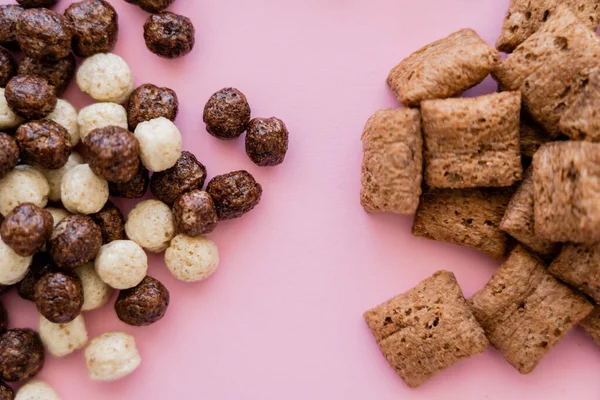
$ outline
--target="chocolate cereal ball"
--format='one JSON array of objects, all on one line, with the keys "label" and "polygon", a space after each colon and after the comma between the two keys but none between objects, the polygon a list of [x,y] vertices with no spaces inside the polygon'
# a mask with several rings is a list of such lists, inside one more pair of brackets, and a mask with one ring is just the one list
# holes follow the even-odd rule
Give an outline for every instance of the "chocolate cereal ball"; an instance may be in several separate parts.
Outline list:
[{"label": "chocolate cereal ball", "polygon": [[48,273],[53,272],[58,270],[57,266],[52,261],[47,253],[37,253],[33,258],[33,260],[29,270],[25,278],[16,284],[17,292],[21,298],[31,301],[35,301],[35,295],[34,288],[39,279]]},{"label": "chocolate cereal ball", "polygon": [[181,233],[189,236],[194,237],[210,233],[215,229],[218,222],[218,217],[215,205],[210,195],[206,192],[199,190],[192,190],[194,191],[182,194],[176,201],[173,207],[173,214],[177,233]]},{"label": "chocolate cereal ball", "polygon": [[49,84],[53,86],[56,96],[62,95],[67,88],[74,76],[76,67],[76,63],[75,56],[71,53],[66,57],[57,61],[52,61],[42,60],[31,57],[25,57],[18,66],[18,75],[33,75],[45,79]]},{"label": "chocolate cereal ball", "polygon": [[113,49],[117,40],[118,32],[118,16],[111,4],[103,0],[84,0],[72,4],[66,9],[64,14],[70,21],[73,26],[74,31],[73,44],[73,50],[77,56],[84,57],[88,57],[97,53],[108,53]]},{"label": "chocolate cereal ball", "polygon": [[84,138],[83,143],[85,150],[85,158],[93,172],[97,175],[111,182],[126,182],[132,179],[135,175],[139,166],[139,144],[134,134],[123,128],[116,126],[107,126],[109,127],[99,128],[92,131]]},{"label": "chocolate cereal ball", "polygon": [[71,50],[71,43],[73,36],[73,29],[70,22],[63,16],[51,10],[43,8],[34,8],[23,11],[19,17],[16,24],[16,39],[20,47],[25,55],[40,59],[57,60],[67,57]]},{"label": "chocolate cereal ball", "polygon": [[2,4],[0,7],[0,44],[9,45],[11,46],[16,44],[16,27],[17,21],[19,17],[24,10],[23,7],[16,4]]},{"label": "chocolate cereal ball", "polygon": [[53,229],[53,219],[51,214],[46,210],[38,207],[31,203],[25,203],[16,207],[7,215],[0,228],[0,235],[3,241],[19,255],[23,257],[31,256],[37,252],[45,245],[51,234]]},{"label": "chocolate cereal ball", "polygon": [[152,194],[158,199],[171,206],[180,195],[191,190],[201,188],[204,184],[207,174],[205,166],[199,162],[193,154],[187,151],[182,151],[181,156],[173,167],[161,172],[157,172],[152,175],[150,186]]},{"label": "chocolate cereal ball", "polygon": [[77,274],[72,271],[55,271],[46,274],[40,278],[34,287],[35,304],[39,312],[47,319],[51,322],[58,324],[72,322],[80,313],[83,305],[84,299],[83,291],[81,281]]},{"label": "chocolate cereal ball", "polygon": [[8,328],[8,315],[1,301],[0,304],[0,334],[3,334]]},{"label": "chocolate cereal ball", "polygon": [[251,120],[247,131],[245,145],[247,154],[253,162],[259,166],[273,166],[281,164],[284,160],[288,149],[288,140],[289,134],[284,122],[277,118],[256,118]]},{"label": "chocolate cereal ball", "polygon": [[48,243],[48,247],[49,253],[52,259],[59,267],[67,269],[74,269],[94,259],[99,250],[102,245],[102,236],[101,229],[93,221],[90,217],[81,215],[70,215],[61,221],[55,228]]},{"label": "chocolate cereal ball", "polygon": [[46,119],[29,122],[22,125],[17,129],[16,138],[19,148],[22,161],[34,166],[47,169],[57,169],[63,167],[67,162],[72,151],[71,137],[66,129],[61,125],[51,120]]},{"label": "chocolate cereal ball", "polygon": [[49,8],[55,5],[59,1],[57,0],[17,0],[17,4],[18,2],[22,7],[27,8],[38,8],[42,7]]},{"label": "chocolate cereal ball", "polygon": [[0,382],[0,400],[14,400],[14,392],[8,385],[1,381]]},{"label": "chocolate cereal ball", "polygon": [[0,336],[0,367],[0,379],[9,382],[17,382],[29,379],[36,375],[42,369],[45,360],[43,344],[37,332],[30,329],[12,329]]},{"label": "chocolate cereal ball", "polygon": [[0,87],[5,87],[8,82],[17,74],[17,63],[13,55],[9,51],[4,48],[0,47]]},{"label": "chocolate cereal ball", "polygon": [[118,183],[114,182],[109,182],[109,192],[111,196],[132,199],[137,199],[144,196],[148,189],[150,181],[149,171],[140,163],[137,171],[134,177],[130,181]]},{"label": "chocolate cereal ball", "polygon": [[121,291],[115,304],[116,313],[119,319],[129,325],[136,326],[146,326],[154,323],[162,319],[166,312],[169,304],[170,298],[168,290],[161,282],[147,275],[138,285],[132,288]]},{"label": "chocolate cereal ball", "polygon": [[102,233],[103,244],[105,244],[117,240],[122,240],[126,238],[124,227],[125,225],[125,221],[122,213],[112,202],[108,201],[101,211],[95,214],[89,215],[100,228]]},{"label": "chocolate cereal ball", "polygon": [[153,53],[161,57],[172,59],[184,56],[191,52],[195,43],[195,29],[190,19],[184,16],[164,11],[150,16],[144,25],[144,38],[148,49]]},{"label": "chocolate cereal ball", "polygon": [[17,75],[8,82],[5,89],[5,95],[7,103],[11,110],[16,114],[26,119],[40,119],[45,117],[53,111],[57,103],[57,99],[54,88],[44,79],[36,76]]},{"label": "chocolate cereal ball", "polygon": [[19,158],[19,151],[18,146],[16,142],[12,137],[7,134],[0,132],[0,149],[3,149],[0,152],[0,179],[1,179],[16,166]]},{"label": "chocolate cereal ball", "polygon": [[260,184],[256,182],[253,176],[246,171],[242,170],[214,177],[209,183],[207,187],[207,191],[211,196],[215,204],[219,218],[220,220],[232,219],[240,217],[251,210],[259,203],[262,193],[262,188]]},{"label": "chocolate cereal ball", "polygon": [[178,99],[174,90],[162,86],[162,88],[152,84],[143,84],[134,90],[129,100],[127,111],[129,128],[134,131],[138,124],[142,122],[147,121],[160,117],[164,117],[172,121],[174,121],[178,113]]},{"label": "chocolate cereal ball", "polygon": [[225,88],[213,94],[205,105],[203,119],[206,124],[206,130],[212,135],[220,139],[234,139],[238,137],[247,129],[251,116],[251,110],[247,100],[244,94],[235,88]]},{"label": "chocolate cereal ball", "polygon": [[145,11],[152,13],[156,13],[162,11],[172,4],[175,0],[125,0],[126,2],[137,5]]}]

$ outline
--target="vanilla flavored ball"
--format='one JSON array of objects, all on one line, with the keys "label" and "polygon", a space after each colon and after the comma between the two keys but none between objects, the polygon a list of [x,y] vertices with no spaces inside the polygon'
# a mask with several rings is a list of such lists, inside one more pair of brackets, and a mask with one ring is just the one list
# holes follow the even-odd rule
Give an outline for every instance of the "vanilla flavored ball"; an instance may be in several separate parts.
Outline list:
[{"label": "vanilla flavored ball", "polygon": [[148,262],[146,254],[142,248],[138,244],[131,240],[116,240],[104,245],[103,245],[97,255],[94,263],[96,271],[101,280],[113,288],[121,290],[128,289],[136,286],[143,280],[146,275],[148,266]]},{"label": "vanilla flavored ball", "polygon": [[117,126],[127,129],[128,125],[127,114],[125,109],[122,105],[108,102],[96,103],[81,109],[78,115],[77,120],[79,132],[81,139],[84,139],[92,130],[109,126]]},{"label": "vanilla flavored ball", "polygon": [[49,200],[52,201],[57,202],[61,200],[61,185],[63,178],[66,173],[72,169],[77,166],[85,163],[82,157],[77,153],[73,152],[69,157],[66,164],[58,169],[40,169],[40,172],[42,172],[46,178],[50,186]]},{"label": "vanilla flavored ball", "polygon": [[134,83],[131,70],[127,63],[118,55],[110,53],[100,53],[87,58],[82,64],[77,72],[76,78],[77,84],[82,92],[88,93],[93,99],[102,102],[111,102],[122,104],[128,99],[134,88]]},{"label": "vanilla flavored ball", "polygon": [[203,236],[195,237],[191,237],[180,234],[175,236],[165,254],[165,260],[167,267],[173,276],[177,279],[186,282],[192,282],[204,280],[215,272],[219,263],[219,258],[218,249],[215,243]]},{"label": "vanilla flavored ball", "polygon": [[171,240],[175,235],[175,229],[173,215],[169,206],[162,202],[157,200],[146,200],[137,204],[133,210],[129,213],[125,227],[127,237],[134,241],[142,247],[147,250],[154,253],[159,253],[163,251],[168,247]]},{"label": "vanilla flavored ball", "polygon": [[81,311],[89,311],[101,308],[102,307],[107,304],[113,292],[113,289],[101,279],[95,269],[94,263],[90,262],[76,269],[76,272],[82,283],[84,298],[84,303]]},{"label": "vanilla flavored ball", "polygon": [[182,149],[182,140],[180,131],[172,121],[164,117],[160,117],[152,120],[139,123],[136,128],[134,133],[139,142],[141,160],[144,166],[149,170],[155,172],[159,172],[173,167],[181,155]]},{"label": "vanilla flavored ball", "polygon": [[49,114],[46,118],[55,122],[63,126],[68,132],[70,136],[72,147],[76,146],[80,142],[79,128],[78,121],[77,123],[78,114],[75,108],[68,102],[59,98],[53,112]]},{"label": "vanilla flavored ball", "polygon": [[24,119],[16,115],[9,107],[4,94],[6,89],[0,87],[0,131],[2,131],[15,128],[25,122]]},{"label": "vanilla flavored ball", "polygon": [[65,218],[71,214],[67,211],[66,210],[61,208],[47,207],[46,210],[52,215],[53,219],[53,225],[54,227]]},{"label": "vanilla flavored ball", "polygon": [[40,316],[39,329],[39,335],[45,347],[49,353],[57,357],[63,357],[72,353],[75,351],[84,347],[88,340],[88,334],[83,316],[79,315],[72,321],[67,323],[59,324],[52,323],[43,316]]},{"label": "vanilla flavored ball", "polygon": [[55,390],[47,383],[37,379],[35,379],[30,381],[20,388],[17,393],[14,400],[61,400],[61,398]]},{"label": "vanilla flavored ball", "polygon": [[50,188],[48,181],[40,171],[33,167],[28,165],[18,165],[0,180],[0,214],[5,216],[16,207],[21,204],[29,202],[43,209],[47,205]]},{"label": "vanilla flavored ball", "polygon": [[8,286],[20,282],[26,275],[32,262],[32,256],[23,257],[14,252],[11,247],[10,247],[0,239],[0,285]]},{"label": "vanilla flavored ball", "polygon": [[85,352],[85,358],[89,376],[92,380],[99,381],[113,381],[124,377],[132,373],[141,364],[141,357],[136,346],[134,337],[125,333],[119,332],[109,332],[101,335],[93,339],[90,343]]},{"label": "vanilla flavored ball", "polygon": [[81,164],[69,170],[63,177],[61,184],[61,199],[63,204],[67,210],[73,213],[86,214],[91,214],[99,212],[104,206],[108,200],[109,195],[108,182],[105,180],[95,175],[87,164]]}]

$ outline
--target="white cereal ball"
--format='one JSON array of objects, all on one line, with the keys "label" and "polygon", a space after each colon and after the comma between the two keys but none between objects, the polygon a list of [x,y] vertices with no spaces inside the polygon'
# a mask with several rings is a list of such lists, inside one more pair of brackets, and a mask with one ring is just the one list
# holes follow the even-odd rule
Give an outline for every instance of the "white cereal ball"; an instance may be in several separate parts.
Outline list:
[{"label": "white cereal ball", "polygon": [[84,298],[84,303],[82,307],[82,311],[89,311],[101,308],[108,302],[114,290],[101,279],[95,269],[94,263],[92,262],[84,265],[75,270],[82,283]]},{"label": "white cereal ball", "polygon": [[122,105],[108,102],[96,103],[81,109],[78,115],[77,120],[79,132],[81,139],[84,139],[92,130],[109,126],[118,126],[124,128],[128,128],[127,114],[125,109]]},{"label": "white cereal ball", "polygon": [[84,347],[88,340],[88,335],[84,319],[80,314],[72,321],[68,323],[58,324],[52,323],[43,316],[40,316],[39,329],[39,335],[45,347],[49,353],[57,357],[63,357],[72,353],[75,351]]},{"label": "white cereal ball", "polygon": [[107,202],[109,195],[108,182],[93,173],[88,164],[81,164],[69,170],[63,177],[61,185],[61,199],[63,204],[67,210],[73,213],[86,214],[91,214],[99,212]]},{"label": "white cereal ball", "polygon": [[148,262],[146,254],[142,248],[132,240],[116,240],[102,246],[96,257],[94,265],[97,273],[100,278],[104,282],[113,288],[122,290],[131,288],[136,286],[143,280],[146,275],[148,266]]},{"label": "white cereal ball", "polygon": [[72,153],[69,157],[67,163],[58,169],[40,169],[46,178],[50,186],[49,200],[57,202],[61,200],[61,185],[63,178],[66,173],[72,169],[77,166],[85,163],[83,159],[80,155],[76,153]]},{"label": "white cereal ball", "polygon": [[92,55],[84,61],[77,72],[76,80],[80,90],[88,94],[97,101],[105,102],[124,103],[132,92],[134,87],[134,83],[131,70],[127,63],[118,55],[110,53]]},{"label": "white cereal ball", "polygon": [[48,181],[40,171],[33,167],[28,165],[18,165],[0,181],[0,214],[5,216],[16,207],[21,204],[27,202],[32,203],[41,208],[45,207],[48,201],[48,197],[50,192],[50,187]]},{"label": "white cereal ball", "polygon": [[64,127],[70,135],[72,147],[76,145],[80,142],[79,128],[77,120],[78,114],[75,108],[68,102],[59,98],[53,112],[49,114],[46,118],[58,123]]},{"label": "white cereal ball", "polygon": [[138,124],[134,133],[139,142],[140,148],[140,155],[143,165],[149,170],[155,172],[163,171],[172,167],[181,156],[182,140],[180,131],[171,120],[163,117],[158,118],[143,122]]},{"label": "white cereal ball", "polygon": [[190,237],[180,234],[173,239],[170,246],[166,251],[165,256],[165,260],[167,267],[171,273],[176,279],[187,282],[192,282],[204,280],[216,271],[219,263],[219,258],[218,249],[215,243],[205,237]]},{"label": "white cereal ball", "polygon": [[43,381],[35,379],[30,381],[26,384],[20,388],[16,394],[15,400],[61,400],[61,398],[55,390],[47,383]]},{"label": "white cereal ball", "polygon": [[8,105],[4,94],[6,89],[0,87],[0,130],[3,130],[15,128],[24,123],[24,119],[18,116],[10,109]]},{"label": "white cereal ball", "polygon": [[67,211],[66,210],[61,208],[47,207],[46,210],[52,215],[53,219],[53,226],[55,227],[65,218],[71,214]]},{"label": "white cereal ball", "polygon": [[19,282],[24,278],[28,271],[32,261],[32,256],[23,257],[14,252],[6,243],[0,239],[0,285],[12,285]]},{"label": "white cereal ball", "polygon": [[101,335],[93,339],[90,343],[85,352],[85,358],[89,376],[92,380],[99,381],[113,381],[125,377],[134,371],[141,364],[141,357],[137,349],[134,337],[125,333],[119,332],[109,332]]},{"label": "white cereal ball", "polygon": [[146,200],[137,204],[133,210],[129,213],[125,227],[126,235],[132,240],[148,251],[155,253],[159,253],[163,251],[168,247],[171,240],[175,235],[175,229],[173,215],[171,209],[163,202],[156,200]]}]

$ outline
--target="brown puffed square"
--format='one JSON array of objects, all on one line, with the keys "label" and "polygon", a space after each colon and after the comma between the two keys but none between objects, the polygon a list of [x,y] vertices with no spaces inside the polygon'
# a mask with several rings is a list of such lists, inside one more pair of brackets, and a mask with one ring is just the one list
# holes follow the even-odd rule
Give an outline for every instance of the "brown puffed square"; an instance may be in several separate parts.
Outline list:
[{"label": "brown puffed square", "polygon": [[579,324],[586,334],[592,338],[596,344],[600,345],[600,307],[596,307],[594,311],[583,320]]},{"label": "brown puffed square", "polygon": [[565,244],[560,254],[551,264],[549,270],[553,275],[569,285],[591,297],[595,302],[600,303],[600,244],[590,245]]},{"label": "brown puffed square", "polygon": [[590,70],[584,87],[578,94],[572,104],[562,115],[560,122],[560,131],[574,140],[579,140],[600,141],[600,66]]},{"label": "brown puffed square", "polygon": [[391,70],[387,82],[399,101],[408,106],[418,106],[420,102],[427,99],[446,98],[459,94],[481,82],[496,66],[500,58],[498,51],[481,39],[476,32],[470,29],[463,29],[426,46],[412,54]]},{"label": "brown puffed square", "polygon": [[555,11],[558,6],[562,5],[570,9],[590,31],[596,31],[600,16],[600,0],[511,0],[507,14],[504,22],[502,31],[496,45],[499,50],[505,52],[511,52],[525,40],[539,29],[544,23]]},{"label": "brown puffed square", "polygon": [[548,273],[542,261],[522,248],[517,246],[508,259],[494,274],[492,278],[483,289],[474,295],[471,300],[471,310],[484,329],[491,344],[499,350],[505,359],[521,373],[525,374],[533,371],[544,356],[564,335],[591,312],[594,307],[582,296],[574,293]]},{"label": "brown puffed square", "polygon": [[471,313],[453,273],[445,271],[439,271],[406,293],[397,296],[364,314],[365,319],[387,361],[409,387],[419,386],[440,371],[461,360],[483,352],[488,344],[485,334]]},{"label": "brown puffed square", "polygon": [[600,143],[580,142],[567,141],[544,144],[533,157],[534,207],[535,232],[538,237],[557,242],[595,243],[600,241]]},{"label": "brown puffed square", "polygon": [[507,248],[508,236],[500,230],[499,226],[513,192],[513,188],[496,189],[476,188],[474,189],[452,190],[436,190],[422,194],[412,229],[413,235],[429,239],[448,242],[473,248],[483,252],[496,259],[505,259]]},{"label": "brown puffed square", "polygon": [[362,205],[367,212],[390,212],[404,214],[415,214],[421,193],[422,173],[422,137],[420,111],[412,109],[385,109],[377,112],[368,120],[362,136],[363,148],[364,153],[363,158],[361,180],[362,186],[360,196]]},{"label": "brown puffed square", "polygon": [[458,98],[439,100],[428,100],[421,103],[426,165],[425,170],[425,181],[429,187],[434,188],[504,187],[512,185],[522,179],[522,167],[520,155],[520,126],[521,96],[519,92],[501,92],[474,98]]},{"label": "brown puffed square", "polygon": [[520,145],[522,158],[531,159],[541,145],[552,140],[552,139],[543,129],[543,128],[523,115],[521,115],[520,132]]}]

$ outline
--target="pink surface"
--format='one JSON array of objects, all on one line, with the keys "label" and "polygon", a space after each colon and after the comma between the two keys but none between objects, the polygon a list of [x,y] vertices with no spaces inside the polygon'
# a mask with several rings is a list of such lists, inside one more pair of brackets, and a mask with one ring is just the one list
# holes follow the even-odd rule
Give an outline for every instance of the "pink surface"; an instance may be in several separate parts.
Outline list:
[{"label": "pink surface", "polygon": [[[498,264],[470,250],[411,237],[411,218],[387,215],[369,216],[362,211],[358,199],[361,152],[360,135],[365,121],[376,109],[398,105],[384,83],[389,69],[416,48],[466,26],[476,29],[489,42],[495,42],[508,1],[488,0],[328,0],[176,1],[171,10],[190,16],[197,27],[197,47],[189,57],[175,61],[162,60],[146,51],[141,31],[146,14],[121,0],[110,0],[120,13],[120,37],[116,52],[132,65],[137,84],[149,82],[174,88],[180,97],[180,113],[177,123],[184,135],[184,145],[208,166],[210,176],[243,167],[253,173],[265,190],[260,206],[242,219],[221,224],[212,236],[219,246],[222,261],[218,272],[207,281],[191,285],[176,282],[166,270],[161,257],[152,257],[150,274],[162,280],[170,289],[172,302],[165,319],[151,327],[133,329],[119,322],[111,307],[85,315],[91,337],[112,329],[134,333],[143,358],[142,366],[131,376],[116,383],[94,383],[87,378],[82,352],[63,359],[50,358],[42,374],[67,399],[248,399],[255,400],[356,399],[452,399],[563,398],[597,399],[600,394],[600,350],[579,331],[569,333],[530,376],[521,376],[494,350],[450,368],[417,390],[408,389],[384,361],[362,318],[363,311],[410,287],[440,268],[454,271],[467,297],[484,285]],[[277,116],[286,122],[291,133],[290,151],[284,165],[264,170],[253,165],[245,155],[242,140],[221,143],[203,130],[202,109],[210,94],[225,86],[236,86],[248,96],[254,116]],[[12,294],[6,300],[13,326],[36,325],[35,307]],[[72,87],[67,97],[80,107],[91,101]],[[476,93],[495,90],[494,83],[488,80]],[[61,1],[61,11],[70,2]]]}]

